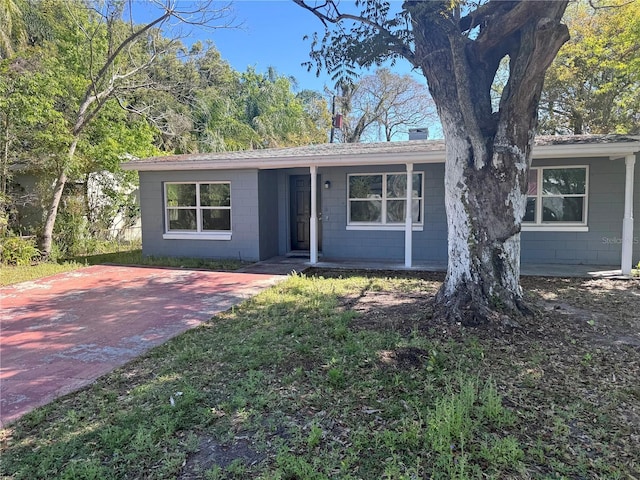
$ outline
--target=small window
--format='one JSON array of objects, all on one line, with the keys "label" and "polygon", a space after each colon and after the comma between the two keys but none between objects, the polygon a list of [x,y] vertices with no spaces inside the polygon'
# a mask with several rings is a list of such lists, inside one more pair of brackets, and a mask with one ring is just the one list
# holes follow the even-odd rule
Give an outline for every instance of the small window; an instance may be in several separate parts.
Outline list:
[{"label": "small window", "polygon": [[203,233],[231,232],[231,207],[230,182],[202,183],[197,183],[165,183],[166,229],[167,233]]},{"label": "small window", "polygon": [[[405,223],[407,180],[407,175],[403,173],[386,173],[384,174],[356,174],[348,176],[348,225],[355,226],[377,225],[400,226]],[[423,207],[423,173],[414,173],[412,177],[412,217],[414,225],[422,225]]]},{"label": "small window", "polygon": [[544,168],[531,168],[529,175],[529,184],[526,211],[523,220],[524,225],[571,226],[586,226],[587,222],[588,167],[546,167]]}]

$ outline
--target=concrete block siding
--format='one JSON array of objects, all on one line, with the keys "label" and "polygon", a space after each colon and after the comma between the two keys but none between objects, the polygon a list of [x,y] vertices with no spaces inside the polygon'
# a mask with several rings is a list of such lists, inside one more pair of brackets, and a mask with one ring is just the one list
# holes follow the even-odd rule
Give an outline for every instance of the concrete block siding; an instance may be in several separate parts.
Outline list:
[{"label": "concrete block siding", "polygon": [[[260,260],[260,225],[258,220],[259,208],[258,183],[258,170],[219,171],[213,170],[203,171],[190,171],[140,172],[140,186],[141,196],[140,201],[143,237],[143,254],[149,256],[196,257],[218,259],[228,259],[232,258],[251,261]],[[232,229],[232,240],[204,240],[164,239],[164,182],[205,182],[208,181],[231,181]]]},{"label": "concrete block siding", "polygon": [[[399,261],[404,260],[404,231],[376,230],[347,230],[347,179],[349,174],[368,173],[404,173],[402,166],[388,166],[371,167],[364,170],[360,167],[346,167],[321,170],[323,181],[329,180],[332,188],[323,190],[322,204],[323,224],[322,253],[326,258],[347,259],[385,259]],[[444,164],[414,165],[414,173],[423,173],[424,179],[423,195],[424,199],[424,227],[422,231],[414,231],[413,236],[414,242],[413,259],[423,261],[446,261],[446,218],[444,204]]]},{"label": "concrete block siding", "polygon": [[[521,237],[521,259],[523,264],[574,264],[619,265],[621,258],[621,228],[624,211],[624,195],[625,167],[624,160],[610,160],[606,158],[534,161],[533,166],[554,166],[589,165],[588,194],[588,232],[546,232],[524,231]],[[640,192],[637,191],[640,184],[638,172],[636,168],[636,186],[634,211],[636,216],[634,229],[636,237],[640,238]],[[634,245],[634,259],[640,260],[640,245]]]},{"label": "concrete block siding", "polygon": [[[143,242],[143,254],[148,255],[193,256],[212,258],[236,258],[253,261],[286,254],[290,251],[289,214],[289,179],[291,175],[309,175],[309,170],[304,168],[274,170],[140,171]],[[624,210],[625,161],[605,158],[534,161],[533,167],[589,165],[588,198],[588,232],[569,231],[559,232],[528,231],[522,232],[522,264],[572,264],[619,265],[621,257],[621,227]],[[318,168],[321,255],[326,259],[383,260],[404,261],[404,231],[395,230],[347,230],[347,175],[357,173],[405,173],[404,164],[387,166],[325,167]],[[164,223],[163,184],[167,181],[230,181],[232,200],[232,240],[163,240]],[[444,163],[414,164],[414,172],[423,172],[424,228],[413,232],[413,260],[417,262],[447,262],[447,228],[444,201]],[[634,264],[640,261],[640,168],[636,168],[634,204],[635,222]],[[321,188],[325,181],[330,181],[330,189]]]}]

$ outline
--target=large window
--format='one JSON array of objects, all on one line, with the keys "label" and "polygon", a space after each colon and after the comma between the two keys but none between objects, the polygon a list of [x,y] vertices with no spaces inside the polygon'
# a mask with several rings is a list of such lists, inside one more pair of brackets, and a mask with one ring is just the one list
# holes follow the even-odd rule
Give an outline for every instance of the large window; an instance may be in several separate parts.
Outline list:
[{"label": "large window", "polygon": [[196,183],[165,183],[165,195],[166,229],[167,234],[177,233],[190,234],[214,234],[218,233],[229,234],[231,230],[231,207],[230,182],[214,182],[210,183],[198,182]]},{"label": "large window", "polygon": [[569,226],[587,226],[588,167],[545,167],[543,168],[531,168],[529,176],[529,185],[526,212],[523,221],[525,225]]},{"label": "large window", "polygon": [[[407,175],[403,173],[384,173],[380,174],[356,174],[348,176],[348,226],[399,226],[404,225],[405,221],[407,181]],[[423,225],[423,173],[414,173],[412,179],[412,217],[414,225]]]}]

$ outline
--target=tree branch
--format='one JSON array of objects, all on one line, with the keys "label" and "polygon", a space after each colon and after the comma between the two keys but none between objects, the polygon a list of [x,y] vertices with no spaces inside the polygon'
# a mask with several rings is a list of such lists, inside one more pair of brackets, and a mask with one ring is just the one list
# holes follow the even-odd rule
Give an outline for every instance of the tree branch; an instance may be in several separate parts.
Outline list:
[{"label": "tree branch", "polygon": [[[333,0],[327,0],[323,4],[313,7],[307,4],[305,0],[293,0],[294,3],[312,13],[323,23],[324,27],[328,30],[330,24],[338,25],[345,20],[350,20],[367,26],[378,32],[387,45],[389,51],[394,53],[408,60],[414,67],[418,67],[413,53],[406,43],[392,32],[379,23],[363,16],[345,13],[341,13]],[[330,11],[335,14],[322,13],[322,10]]]}]

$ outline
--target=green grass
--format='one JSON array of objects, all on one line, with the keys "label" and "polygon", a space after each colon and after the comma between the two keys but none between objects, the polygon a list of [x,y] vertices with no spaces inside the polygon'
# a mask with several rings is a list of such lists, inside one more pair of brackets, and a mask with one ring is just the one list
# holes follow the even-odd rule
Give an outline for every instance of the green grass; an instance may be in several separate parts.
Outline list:
[{"label": "green grass", "polygon": [[1,265],[0,270],[0,287],[12,284],[36,279],[81,268],[85,266],[105,264],[157,266],[183,268],[198,268],[227,271],[239,269],[244,263],[237,260],[212,260],[192,258],[150,257],[143,256],[140,249],[73,257],[59,262],[43,262],[27,266],[19,266]]},{"label": "green grass", "polygon": [[84,266],[83,264],[73,261],[66,261],[61,263],[45,262],[33,265],[23,266],[0,265],[0,286],[5,286],[13,284],[32,280],[70,271],[75,270]]},{"label": "green grass", "polygon": [[[438,281],[355,277],[330,279],[295,276],[201,326],[182,335],[101,379],[91,386],[32,412],[2,432],[1,479],[155,479],[178,478],[230,479],[408,479],[625,478],[633,473],[626,456],[617,461],[616,445],[626,433],[607,430],[606,410],[593,409],[571,391],[544,396],[550,385],[538,382],[528,386],[519,379],[530,366],[530,355],[511,351],[509,342],[496,344],[469,334],[461,341],[435,331],[373,326],[364,316],[393,316],[404,321],[416,312],[400,312],[397,305],[382,313],[383,305],[366,312],[348,307],[354,298],[374,298],[382,292],[429,295],[437,289]],[[572,437],[579,426],[580,441],[591,439],[586,447]],[[606,404],[608,383],[598,400]],[[501,357],[493,354],[502,348],[509,352]],[[624,401],[630,403],[634,395],[625,393]]]}]

